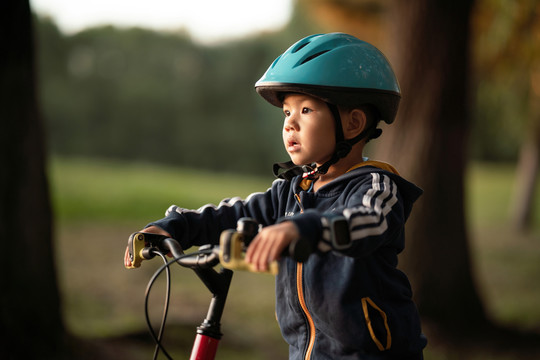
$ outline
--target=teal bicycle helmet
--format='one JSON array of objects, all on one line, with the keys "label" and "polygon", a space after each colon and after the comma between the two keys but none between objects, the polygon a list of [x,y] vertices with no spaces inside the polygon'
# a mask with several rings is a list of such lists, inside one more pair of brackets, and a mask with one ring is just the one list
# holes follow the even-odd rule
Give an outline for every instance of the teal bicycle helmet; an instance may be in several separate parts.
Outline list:
[{"label": "teal bicycle helmet", "polygon": [[[284,95],[288,93],[302,93],[319,98],[328,104],[336,121],[336,149],[333,159],[314,172],[325,173],[331,165],[347,155],[354,144],[367,136],[374,138],[380,135],[380,130],[375,128],[380,120],[390,124],[395,119],[401,95],[399,84],[388,60],[376,47],[353,36],[342,33],[312,35],[302,39],[294,44],[275,60],[255,85],[256,91],[266,100],[273,105],[281,108]],[[361,107],[367,104],[376,110],[374,125],[353,139],[345,140],[337,106],[350,107]]]}]

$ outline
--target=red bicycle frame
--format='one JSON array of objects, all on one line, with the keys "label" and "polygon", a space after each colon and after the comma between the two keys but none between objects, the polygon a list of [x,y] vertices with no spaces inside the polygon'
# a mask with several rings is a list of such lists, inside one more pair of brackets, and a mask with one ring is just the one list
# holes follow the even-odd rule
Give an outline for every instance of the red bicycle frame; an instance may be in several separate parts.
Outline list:
[{"label": "red bicycle frame", "polygon": [[219,343],[220,340],[211,337],[206,335],[198,334],[195,340],[191,355],[190,360],[199,360],[214,359],[216,354]]}]

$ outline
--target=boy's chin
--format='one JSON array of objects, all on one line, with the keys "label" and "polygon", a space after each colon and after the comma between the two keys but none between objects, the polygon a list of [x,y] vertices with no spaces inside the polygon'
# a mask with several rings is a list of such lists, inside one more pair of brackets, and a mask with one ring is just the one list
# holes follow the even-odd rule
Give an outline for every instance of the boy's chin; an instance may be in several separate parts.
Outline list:
[{"label": "boy's chin", "polygon": [[302,161],[294,160],[292,157],[291,160],[292,161],[294,165],[299,166],[311,165],[311,163],[306,163]]},{"label": "boy's chin", "polygon": [[312,163],[308,162],[307,162],[305,158],[303,158],[296,156],[291,156],[289,153],[289,156],[293,164],[297,165],[295,166],[300,166],[309,165]]},{"label": "boy's chin", "polygon": [[315,166],[319,166],[321,165],[314,163],[316,162],[312,162],[300,159],[295,159],[294,157],[290,157],[291,160],[294,165],[299,166],[308,166],[312,167]]}]

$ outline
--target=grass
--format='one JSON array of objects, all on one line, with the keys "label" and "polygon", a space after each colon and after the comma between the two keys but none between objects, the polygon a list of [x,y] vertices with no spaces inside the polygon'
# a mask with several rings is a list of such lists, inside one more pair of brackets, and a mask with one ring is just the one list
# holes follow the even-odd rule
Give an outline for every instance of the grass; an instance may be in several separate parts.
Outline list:
[{"label": "grass", "polygon": [[510,212],[514,187],[514,167],[509,165],[485,164],[477,164],[471,168],[468,180],[469,197],[468,208],[470,227],[470,235],[476,267],[479,277],[479,285],[489,311],[498,321],[526,329],[540,330],[540,309],[537,305],[540,295],[540,288],[535,280],[540,274],[540,264],[538,260],[540,253],[540,197],[536,197],[534,204],[533,229],[527,233],[521,233],[509,225]]},{"label": "grass", "polygon": [[[510,215],[510,210],[514,205],[513,201],[515,176],[515,166],[508,164],[473,164],[469,170],[468,179],[468,193],[470,221],[473,227],[484,226],[491,226],[495,224],[500,224],[507,225]],[[534,202],[535,211],[532,223],[536,225],[536,231],[540,230],[540,196],[537,196]]]},{"label": "grass", "polygon": [[[264,191],[273,179],[250,177],[139,164],[81,159],[53,159],[50,168],[53,199],[57,222],[57,264],[66,322],[72,333],[95,342],[109,355],[100,358],[151,358],[152,350],[143,315],[144,293],[148,280],[160,264],[160,260],[146,261],[139,270],[124,270],[122,261],[127,237],[150,221],[161,217],[165,209],[172,203],[189,208],[196,208],[207,203],[216,203],[228,196],[246,196],[253,191]],[[540,287],[536,284],[540,273],[540,212],[535,213],[535,229],[529,234],[517,234],[507,224],[513,186],[513,167],[505,165],[473,164],[467,178],[469,231],[478,286],[491,317],[497,321],[524,329],[539,331],[540,311],[537,304],[540,299]],[[237,272],[234,276],[223,320],[224,337],[219,352],[219,359],[286,359],[287,349],[281,338],[274,316],[274,285],[272,276]],[[187,358],[195,329],[205,316],[210,294],[190,271],[176,268],[173,272],[172,301],[165,342],[177,358]],[[426,352],[426,360],[459,359],[513,359],[512,354],[477,352],[464,357],[462,352],[429,346]],[[164,293],[163,283],[159,282],[153,290],[150,300],[152,322],[158,325]],[[536,199],[536,208],[540,209],[540,199]]]},{"label": "grass", "polygon": [[54,207],[59,218],[63,221],[120,221],[147,220],[161,217],[166,209],[174,203],[186,208],[196,208],[208,203],[216,203],[228,196],[246,196],[255,191],[264,191],[271,185],[272,177],[266,179],[187,169],[175,169],[163,166],[126,162],[98,161],[87,159],[54,159],[51,164],[50,171],[53,179],[52,184]]}]

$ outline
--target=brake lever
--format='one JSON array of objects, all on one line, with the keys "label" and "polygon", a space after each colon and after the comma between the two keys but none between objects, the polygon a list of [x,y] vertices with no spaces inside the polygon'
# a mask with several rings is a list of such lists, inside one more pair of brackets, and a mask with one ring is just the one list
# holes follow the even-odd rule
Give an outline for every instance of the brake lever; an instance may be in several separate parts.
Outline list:
[{"label": "brake lever", "polygon": [[129,269],[139,268],[142,262],[142,261],[152,259],[155,255],[155,251],[160,251],[164,253],[168,253],[167,249],[163,247],[163,241],[169,238],[164,235],[140,232],[134,232],[128,239],[128,255],[132,265],[130,266],[124,266]]}]

